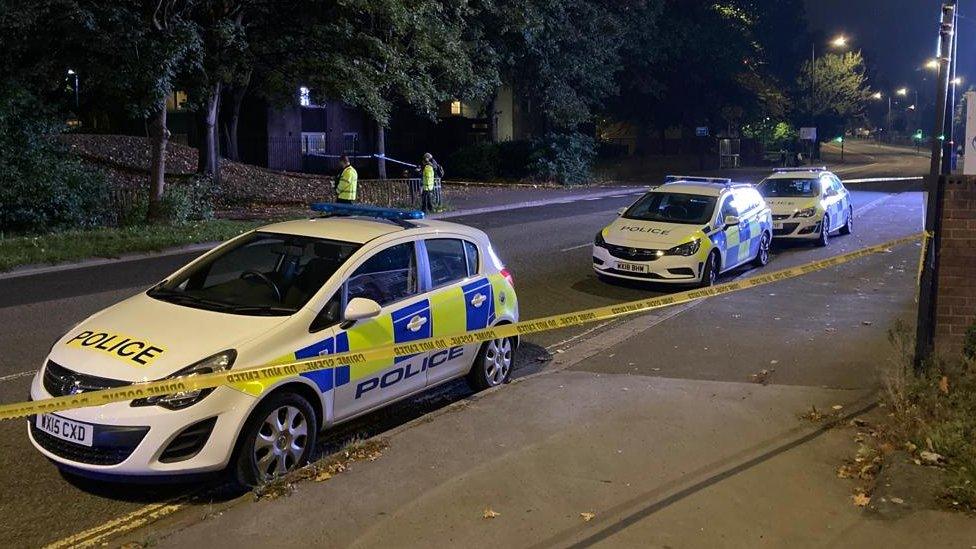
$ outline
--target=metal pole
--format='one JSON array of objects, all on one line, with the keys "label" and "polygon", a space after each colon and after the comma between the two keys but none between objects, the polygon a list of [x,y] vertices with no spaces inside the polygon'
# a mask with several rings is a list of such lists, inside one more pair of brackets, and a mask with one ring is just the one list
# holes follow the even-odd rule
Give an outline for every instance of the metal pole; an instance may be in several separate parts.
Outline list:
[{"label": "metal pole", "polygon": [[885,135],[887,139],[886,140],[891,144],[891,98],[890,93],[887,98],[888,107],[886,123]]},{"label": "metal pole", "polygon": [[927,199],[926,204],[925,231],[932,236],[924,242],[918,306],[914,363],[915,373],[920,373],[933,349],[934,329],[934,318],[936,309],[938,252],[942,194],[945,184],[944,177],[940,177],[943,147],[939,140],[945,129],[951,49],[956,11],[956,0],[950,0],[943,5],[940,28],[938,84],[936,98],[936,116],[931,154],[930,173],[926,180]]},{"label": "metal pole", "polygon": [[955,91],[956,87],[954,83],[956,75],[956,51],[958,11],[953,9],[952,30],[950,41],[950,48],[947,73],[948,83],[946,87],[946,103],[944,115],[944,125],[942,145],[942,160],[941,173],[945,175],[951,174],[954,154],[953,126],[955,110]]}]

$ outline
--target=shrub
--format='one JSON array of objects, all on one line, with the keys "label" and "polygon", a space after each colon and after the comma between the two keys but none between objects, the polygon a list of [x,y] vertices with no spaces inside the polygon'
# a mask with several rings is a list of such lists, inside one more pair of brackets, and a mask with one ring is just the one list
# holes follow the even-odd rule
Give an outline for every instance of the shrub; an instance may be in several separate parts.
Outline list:
[{"label": "shrub", "polygon": [[211,219],[213,218],[213,210],[214,194],[212,180],[208,177],[198,176],[187,182],[169,183],[165,188],[161,203],[161,210],[162,218],[170,223],[181,224],[189,221]]},{"label": "shrub", "polygon": [[493,143],[478,143],[462,147],[449,156],[445,170],[450,169],[450,177],[465,178],[479,180],[488,180],[497,177],[498,172],[499,154],[498,145]]},{"label": "shrub", "polygon": [[0,90],[0,231],[26,232],[78,227],[87,227],[103,224],[112,217],[108,183],[101,172],[84,166],[72,158],[51,139],[61,128],[27,91],[4,85]]},{"label": "shrub", "polygon": [[534,177],[547,181],[557,182],[564,185],[580,184],[588,180],[595,155],[595,144],[593,138],[579,133],[550,133],[534,142],[530,166],[530,171]]}]

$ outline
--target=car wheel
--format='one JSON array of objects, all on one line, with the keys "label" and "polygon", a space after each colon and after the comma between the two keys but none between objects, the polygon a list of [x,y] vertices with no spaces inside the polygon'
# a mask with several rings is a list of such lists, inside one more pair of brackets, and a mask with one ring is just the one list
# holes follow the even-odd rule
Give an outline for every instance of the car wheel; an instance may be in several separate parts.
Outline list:
[{"label": "car wheel", "polygon": [[769,260],[770,247],[771,239],[769,233],[763,233],[759,244],[759,248],[757,255],[753,261],[753,264],[758,267],[762,267],[768,264]]},{"label": "car wheel", "polygon": [[840,233],[844,235],[848,235],[852,234],[853,230],[853,212],[852,208],[849,208],[847,217],[845,225],[840,229]]},{"label": "car wheel", "polygon": [[828,216],[825,214],[821,222],[821,228],[818,239],[817,244],[821,247],[825,247],[829,245],[829,231],[830,221]]},{"label": "car wheel", "polygon": [[502,338],[484,342],[481,346],[467,378],[468,385],[475,391],[479,391],[503,384],[511,378],[515,347],[512,338]]},{"label": "car wheel", "polygon": [[701,278],[698,284],[698,287],[709,287],[715,284],[718,278],[719,272],[718,256],[716,252],[712,251],[709,255],[703,267]]},{"label": "car wheel", "polygon": [[238,443],[236,465],[236,481],[245,486],[257,486],[296,469],[308,462],[314,448],[318,431],[317,419],[311,404],[300,395],[290,392],[280,392],[272,395],[260,404],[252,413],[245,424]]}]

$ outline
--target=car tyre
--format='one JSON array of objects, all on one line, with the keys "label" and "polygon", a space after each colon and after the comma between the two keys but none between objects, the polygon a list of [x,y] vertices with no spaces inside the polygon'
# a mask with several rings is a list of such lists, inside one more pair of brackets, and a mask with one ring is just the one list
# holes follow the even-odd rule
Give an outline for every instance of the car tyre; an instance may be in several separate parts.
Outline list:
[{"label": "car tyre", "polygon": [[701,278],[697,286],[702,288],[714,285],[718,278],[719,272],[719,262],[717,252],[714,251],[709,254],[703,267]]},{"label": "car tyre", "polygon": [[844,235],[848,235],[852,234],[853,230],[853,212],[852,208],[849,208],[847,218],[844,226],[840,228],[840,233]]},{"label": "car tyre", "polygon": [[763,267],[769,263],[769,256],[770,252],[771,238],[769,233],[764,232],[761,238],[757,255],[753,261],[753,264],[758,267]]},{"label": "car tyre", "polygon": [[466,378],[468,385],[476,392],[506,383],[510,379],[514,362],[515,346],[513,338],[502,338],[484,342],[477,353],[474,363]]},{"label": "car tyre", "polygon": [[830,224],[829,216],[825,214],[821,222],[821,228],[817,242],[817,245],[821,247],[826,247],[829,245],[829,241],[830,237],[828,228]]},{"label": "car tyre", "polygon": [[287,390],[272,395],[260,403],[251,414],[245,424],[238,441],[234,466],[235,480],[243,486],[250,487],[257,486],[298,468],[308,462],[315,448],[318,430],[317,418],[311,404],[299,394]]}]

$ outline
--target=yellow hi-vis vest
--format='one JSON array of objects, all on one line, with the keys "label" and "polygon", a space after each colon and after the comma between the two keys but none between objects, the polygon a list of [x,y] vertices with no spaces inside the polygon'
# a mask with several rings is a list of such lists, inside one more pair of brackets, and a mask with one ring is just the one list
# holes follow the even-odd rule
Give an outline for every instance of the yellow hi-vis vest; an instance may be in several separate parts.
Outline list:
[{"label": "yellow hi-vis vest", "polygon": [[339,199],[351,200],[355,200],[357,195],[357,187],[358,175],[355,169],[350,165],[345,168],[341,174],[336,189],[337,195]]},{"label": "yellow hi-vis vest", "polygon": [[422,189],[426,191],[432,191],[434,188],[434,170],[432,165],[428,164],[424,166],[422,174]]}]

